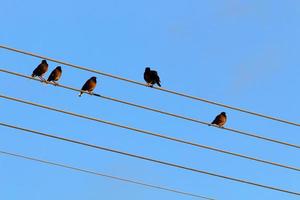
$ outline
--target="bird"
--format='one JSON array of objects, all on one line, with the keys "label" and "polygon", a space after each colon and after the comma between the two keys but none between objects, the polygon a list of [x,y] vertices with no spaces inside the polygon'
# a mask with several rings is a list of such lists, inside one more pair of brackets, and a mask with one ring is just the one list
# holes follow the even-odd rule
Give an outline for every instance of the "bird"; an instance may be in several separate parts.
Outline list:
[{"label": "bird", "polygon": [[52,81],[55,85],[59,84],[55,82],[58,81],[60,78],[62,74],[62,71],[61,66],[57,66],[51,73],[48,78],[47,81],[50,82]]},{"label": "bird", "polygon": [[156,84],[160,87],[161,87],[160,80],[159,76],[158,75],[157,71],[151,70],[150,67],[146,67],[145,70],[144,75],[144,79],[146,82],[148,86],[153,87],[154,84]]},{"label": "bird", "polygon": [[225,124],[227,120],[227,117],[225,112],[222,112],[218,115],[217,115],[211,124],[215,124],[220,127],[223,127]]},{"label": "bird", "polygon": [[[97,77],[90,77],[92,78],[88,79],[82,87],[81,90],[86,91],[88,91],[91,95],[91,93],[94,89],[95,88],[97,83],[96,78]],[[79,97],[81,97],[83,93],[84,92],[80,92]]]},{"label": "bird", "polygon": [[48,64],[46,60],[42,60],[42,61],[34,70],[32,74],[32,77],[38,76],[42,81],[45,81],[45,78],[44,80],[43,75],[47,72],[48,68]]}]

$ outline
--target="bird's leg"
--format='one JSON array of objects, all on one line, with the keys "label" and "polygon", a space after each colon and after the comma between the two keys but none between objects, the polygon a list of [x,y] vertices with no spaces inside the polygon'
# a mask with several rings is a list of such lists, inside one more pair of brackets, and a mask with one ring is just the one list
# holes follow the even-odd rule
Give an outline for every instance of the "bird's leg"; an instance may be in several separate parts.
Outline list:
[{"label": "bird's leg", "polygon": [[47,82],[47,80],[43,77],[42,77],[45,82]]},{"label": "bird's leg", "polygon": [[42,76],[39,76],[41,80],[41,82],[45,82],[47,85],[47,83],[46,79]]},{"label": "bird's leg", "polygon": [[153,80],[150,84],[150,87],[153,87],[155,83]]},{"label": "bird's leg", "polygon": [[44,78],[42,76],[38,76],[41,82],[44,82]]},{"label": "bird's leg", "polygon": [[58,86],[60,84],[54,81],[53,82],[54,86]]}]

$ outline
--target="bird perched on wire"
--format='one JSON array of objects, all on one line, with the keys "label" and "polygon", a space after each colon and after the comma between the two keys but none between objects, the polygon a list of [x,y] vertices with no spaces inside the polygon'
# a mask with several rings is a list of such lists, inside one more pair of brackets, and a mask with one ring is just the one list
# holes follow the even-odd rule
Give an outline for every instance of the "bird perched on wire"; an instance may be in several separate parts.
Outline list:
[{"label": "bird perched on wire", "polygon": [[150,67],[146,67],[145,70],[144,75],[144,79],[147,83],[147,85],[151,87],[155,84],[156,84],[160,87],[161,87],[160,83],[160,79],[158,75],[157,71],[151,70]]},{"label": "bird perched on wire", "polygon": [[218,115],[217,115],[211,124],[215,124],[220,127],[223,127],[225,124],[227,120],[227,117],[225,112],[222,112]]},{"label": "bird perched on wire", "polygon": [[[94,89],[95,88],[97,83],[96,78],[97,77],[90,77],[92,78],[88,79],[82,87],[81,90],[86,91],[87,91],[91,94]],[[81,97],[83,93],[84,92],[80,92],[79,97]]]},{"label": "bird perched on wire", "polygon": [[58,81],[60,78],[62,74],[62,71],[61,66],[57,66],[51,73],[48,78],[47,81],[50,82],[52,81],[55,85],[59,84],[55,81]]},{"label": "bird perched on wire", "polygon": [[48,68],[48,64],[46,60],[42,60],[42,61],[34,70],[32,74],[32,77],[38,76],[42,81],[45,81],[45,78],[44,80],[43,75],[47,72]]}]

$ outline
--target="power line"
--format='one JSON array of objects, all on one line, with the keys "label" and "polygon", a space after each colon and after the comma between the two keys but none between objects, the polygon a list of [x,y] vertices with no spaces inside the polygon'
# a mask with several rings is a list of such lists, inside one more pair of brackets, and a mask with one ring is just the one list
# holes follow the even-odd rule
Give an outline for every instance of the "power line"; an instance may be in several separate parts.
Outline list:
[{"label": "power line", "polygon": [[103,177],[120,181],[128,183],[130,183],[147,187],[161,190],[175,193],[187,196],[189,196],[202,199],[210,200],[214,200],[214,199],[207,197],[187,192],[185,192],[178,190],[164,187],[145,183],[143,182],[119,177],[97,172],[85,169],[79,168],[64,164],[60,163],[53,162],[36,158],[30,157],[23,155],[0,150],[0,153],[6,155],[24,159],[37,162],[42,163],[49,165],[56,166],[81,172]]},{"label": "power line", "polygon": [[[297,171],[300,171],[300,169],[296,167],[289,166],[274,162],[264,160],[244,155],[220,149],[213,147],[203,145],[196,143],[175,138],[152,132],[135,128],[126,126],[111,122],[103,120],[98,118],[94,118],[79,114],[47,106],[30,102],[19,99],[14,98],[1,95],[0,96],[1,98],[5,98],[6,99],[23,103],[50,110],[82,118],[98,122],[103,123],[117,127],[122,128],[141,133],[153,136],[180,143],[193,146],[195,147],[208,149],[214,151],[246,159],[271,165]],[[0,122],[0,125],[5,126],[6,126],[13,128],[17,128],[8,125]]]},{"label": "power line", "polygon": [[[139,159],[168,166],[194,172],[216,177],[233,181],[263,188],[291,194],[295,195],[300,196],[300,192],[296,192],[271,186],[261,184],[242,179],[240,179],[223,175],[214,173],[185,166],[173,163],[158,160],[151,158],[125,152],[105,147],[91,144],[79,141],[61,137],[40,132],[36,131],[29,131],[43,136],[53,138],[64,141],[81,145],[86,146],[97,149],[122,155]],[[21,129],[19,130],[28,131],[25,129]]]},{"label": "power line", "polygon": [[[136,104],[122,100],[94,93],[91,94],[85,91],[81,91],[81,90],[71,87],[59,84],[60,85],[55,85],[55,84],[51,82],[47,82],[50,84],[67,89],[79,92],[82,92],[95,96],[105,99],[128,105],[135,107],[144,109],[170,116],[194,122],[199,124],[211,126],[213,127],[222,129],[236,133],[246,136],[271,142],[296,148],[300,148],[300,146],[277,140],[274,139],[261,136],[251,133],[234,129],[225,127],[220,127],[206,122],[191,118],[176,114],[156,109]],[[37,79],[32,77],[2,69],[0,69],[0,72],[2,72],[10,74],[29,79],[34,80],[39,82],[41,81]]]},{"label": "power line", "polygon": [[[209,100],[202,98],[186,94],[163,88],[157,87],[152,87],[155,89],[163,91],[169,93],[184,97],[191,99],[200,101],[211,104],[230,109],[261,117],[279,122],[297,126],[300,126],[300,124],[295,122],[293,122],[286,120],[263,114],[235,107],[220,103]],[[102,72],[98,70],[91,69],[73,64],[51,58],[44,56],[39,55],[29,52],[24,51],[19,49],[8,47],[9,46],[0,45],[0,48],[16,52],[35,57],[48,60],[54,62],[58,63],[75,68],[99,74],[105,76],[124,81],[136,84],[139,85],[146,86],[148,85],[139,82],[118,76],[107,73]]]}]

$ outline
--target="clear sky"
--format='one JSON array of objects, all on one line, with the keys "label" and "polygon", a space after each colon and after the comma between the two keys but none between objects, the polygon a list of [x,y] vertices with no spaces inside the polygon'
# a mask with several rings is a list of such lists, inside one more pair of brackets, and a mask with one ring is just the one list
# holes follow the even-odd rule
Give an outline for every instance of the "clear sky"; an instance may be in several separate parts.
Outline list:
[{"label": "clear sky", "polygon": [[[136,0],[84,1],[35,1],[7,0],[0,3],[0,43],[139,81],[143,81],[144,66],[150,66],[159,72],[163,87],[293,121],[299,122],[299,105],[300,43],[299,36],[300,2],[295,0],[276,1],[200,0],[162,0],[140,1]],[[91,143],[213,172],[300,192],[300,174],[297,172],[168,141],[106,125],[0,99],[1,121]],[[222,130],[169,117],[86,95],[79,98],[77,93],[37,82],[0,73],[0,93],[75,112],[179,138],[293,166],[300,167],[300,155],[299,150],[250,138]],[[219,199],[233,200],[274,199],[294,200],[295,196],[195,173],[130,158],[0,127],[0,149],[67,164],[158,185],[166,186]],[[0,160],[0,199],[11,200],[24,199],[37,200],[70,199],[74,200],[119,199],[141,200],[164,199],[180,200],[193,198],[116,181],[1,155]],[[155,90],[96,75],[98,79],[97,93],[192,117],[209,122],[223,110],[228,114],[227,126],[300,145],[299,127],[283,124],[172,95]],[[39,59],[0,49],[1,68],[29,75],[39,63]],[[60,83],[80,88],[85,80],[96,74],[75,69],[62,65],[63,73]],[[49,62],[49,72],[56,67],[57,63]]]}]

